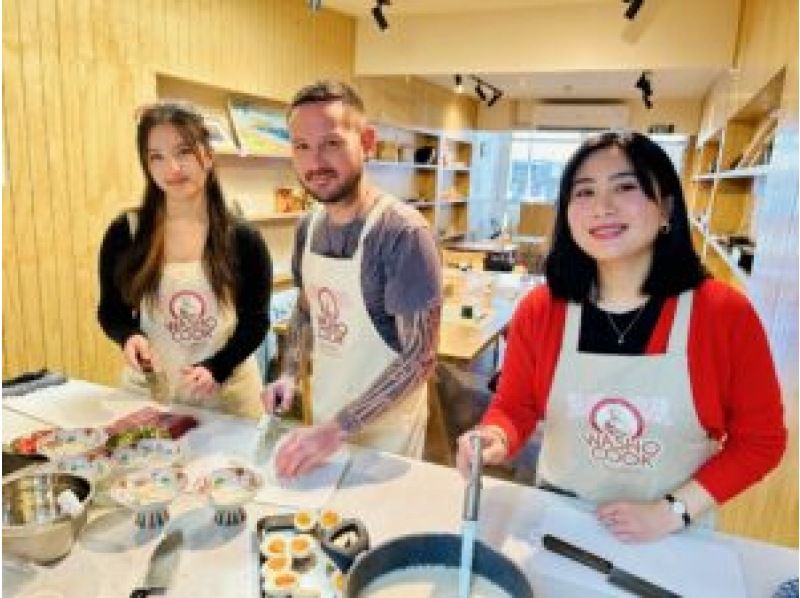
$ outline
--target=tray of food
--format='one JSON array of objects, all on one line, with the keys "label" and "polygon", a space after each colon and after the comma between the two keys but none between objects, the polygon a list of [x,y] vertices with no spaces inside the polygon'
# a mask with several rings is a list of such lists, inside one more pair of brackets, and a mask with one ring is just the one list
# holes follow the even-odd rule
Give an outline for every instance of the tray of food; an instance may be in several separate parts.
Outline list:
[{"label": "tray of food", "polygon": [[269,598],[290,596],[294,597],[337,598],[343,596],[346,574],[356,555],[368,549],[369,541],[364,525],[358,520],[344,518],[337,512],[330,510],[315,511],[303,510],[283,515],[266,516],[256,523],[256,538],[259,548],[260,594],[262,598]]}]

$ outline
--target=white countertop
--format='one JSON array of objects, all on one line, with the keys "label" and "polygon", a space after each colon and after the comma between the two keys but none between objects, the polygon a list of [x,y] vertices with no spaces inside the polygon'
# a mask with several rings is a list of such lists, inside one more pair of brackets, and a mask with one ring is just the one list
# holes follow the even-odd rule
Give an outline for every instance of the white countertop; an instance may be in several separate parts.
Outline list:
[{"label": "white countertop", "polygon": [[[357,516],[365,523],[373,546],[400,535],[440,531],[457,532],[459,528],[464,485],[455,469],[354,448],[351,463],[329,506],[348,516]],[[97,507],[71,553],[59,563],[27,572],[3,566],[3,597],[125,597],[142,580],[149,556],[161,535],[136,530],[129,511]],[[169,596],[222,597],[257,596],[257,557],[254,549],[253,532],[257,518],[280,510],[266,505],[248,504],[248,520],[244,528],[224,529],[213,524],[212,512],[198,496],[186,493],[172,505],[170,526],[181,527],[187,540]],[[574,508],[558,497],[532,488],[486,478],[482,495],[479,538],[508,555],[527,574],[538,597],[621,596],[597,574],[582,571],[579,577],[543,571],[536,564],[542,550],[531,531],[537,528],[548,509]],[[798,552],[794,550],[717,533],[701,532],[670,537],[679,546],[689,546],[693,537],[738,554],[748,597],[768,597],[781,581],[797,575]],[[198,409],[192,412],[201,418],[201,425],[185,436],[193,456],[223,453],[250,462],[255,452],[255,423]],[[62,412],[69,401],[79,401],[89,413],[104,413],[113,420],[125,412],[151,403],[120,398],[120,392],[76,381],[63,386],[39,391],[31,404],[37,416],[47,420],[47,410],[40,408],[57,399]],[[3,402],[3,443],[23,433],[42,427],[40,422],[12,412],[6,407],[25,408],[21,398]],[[91,416],[91,423],[98,426],[97,416]],[[96,410],[86,403],[97,402]]]}]

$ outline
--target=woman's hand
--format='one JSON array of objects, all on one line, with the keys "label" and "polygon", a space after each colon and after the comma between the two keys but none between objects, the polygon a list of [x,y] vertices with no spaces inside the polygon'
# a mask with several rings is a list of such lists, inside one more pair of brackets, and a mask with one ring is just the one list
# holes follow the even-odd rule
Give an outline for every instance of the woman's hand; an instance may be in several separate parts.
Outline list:
[{"label": "woman's hand", "polygon": [[123,346],[123,351],[127,364],[136,371],[142,372],[142,364],[149,364],[155,370],[157,365],[155,353],[152,350],[149,340],[144,336],[140,334],[135,334],[128,337]]},{"label": "woman's hand", "polygon": [[617,501],[599,506],[595,513],[598,520],[603,525],[619,540],[625,542],[647,542],[656,540],[684,527],[681,517],[671,510],[666,500],[660,499],[655,501],[645,502]]},{"label": "woman's hand", "polygon": [[262,404],[266,413],[279,413],[291,410],[294,398],[296,385],[294,377],[283,375],[275,381],[267,385],[262,392],[261,397]]},{"label": "woman's hand", "polygon": [[180,373],[181,378],[180,385],[186,391],[189,396],[204,399],[210,398],[218,389],[219,385],[215,380],[209,369],[203,366],[195,365],[181,368]]},{"label": "woman's hand", "polygon": [[507,439],[504,431],[499,426],[480,426],[461,435],[457,442],[457,448],[456,465],[464,477],[468,477],[473,457],[473,451],[469,439],[477,433],[482,439],[482,459],[484,464],[495,465],[501,463],[508,457]]},{"label": "woman's hand", "polygon": [[341,446],[345,436],[336,421],[325,423],[295,430],[289,434],[286,440],[281,442],[279,451],[275,457],[275,472],[278,477],[289,478],[305,474],[319,466]]}]

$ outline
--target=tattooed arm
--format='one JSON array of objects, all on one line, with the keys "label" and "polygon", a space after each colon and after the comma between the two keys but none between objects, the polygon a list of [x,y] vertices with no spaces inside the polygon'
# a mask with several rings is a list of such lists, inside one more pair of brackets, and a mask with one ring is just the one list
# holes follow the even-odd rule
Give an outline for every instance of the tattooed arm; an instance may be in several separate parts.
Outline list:
[{"label": "tattooed arm", "polygon": [[349,404],[336,415],[336,422],[347,435],[356,432],[364,426],[386,412],[414,390],[430,376],[435,364],[441,313],[441,304],[437,302],[426,308],[409,314],[397,314],[396,321],[401,348],[398,356],[366,391],[357,399]]},{"label": "tattooed arm", "polygon": [[287,343],[285,350],[284,360],[281,369],[281,376],[296,379],[303,365],[309,358],[311,346],[311,324],[309,308],[305,294],[300,290],[289,324]]}]

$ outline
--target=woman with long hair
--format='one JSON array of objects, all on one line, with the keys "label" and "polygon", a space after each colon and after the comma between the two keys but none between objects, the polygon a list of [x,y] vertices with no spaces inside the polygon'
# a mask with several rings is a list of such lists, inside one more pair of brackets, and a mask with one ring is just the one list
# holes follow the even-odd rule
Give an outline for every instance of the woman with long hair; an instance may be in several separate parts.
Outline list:
[{"label": "woman with long hair", "polygon": [[656,143],[641,134],[608,132],[587,140],[567,163],[561,182],[552,242],[545,266],[546,281],[522,300],[510,325],[507,349],[497,393],[478,427],[459,438],[458,463],[463,472],[471,462],[470,436],[481,435],[485,462],[498,463],[518,452],[541,419],[543,434],[536,478],[539,486],[595,503],[597,520],[622,541],[650,541],[699,521],[709,521],[714,508],[757,482],[780,461],[786,442],[780,391],[764,330],[750,302],[737,291],[707,275],[693,247],[681,182],[668,156]]},{"label": "woman with long hair", "polygon": [[214,160],[207,129],[200,114],[189,105],[177,102],[163,102],[146,107],[138,118],[137,149],[146,184],[141,206],[118,216],[107,229],[100,251],[99,266],[101,290],[97,316],[105,333],[122,347],[126,363],[122,386],[133,389],[145,389],[152,374],[166,376],[167,395],[172,399],[218,405],[226,411],[258,418],[260,410],[261,377],[253,354],[267,331],[272,272],[269,253],[258,231],[234,217],[227,206],[214,167]]}]

